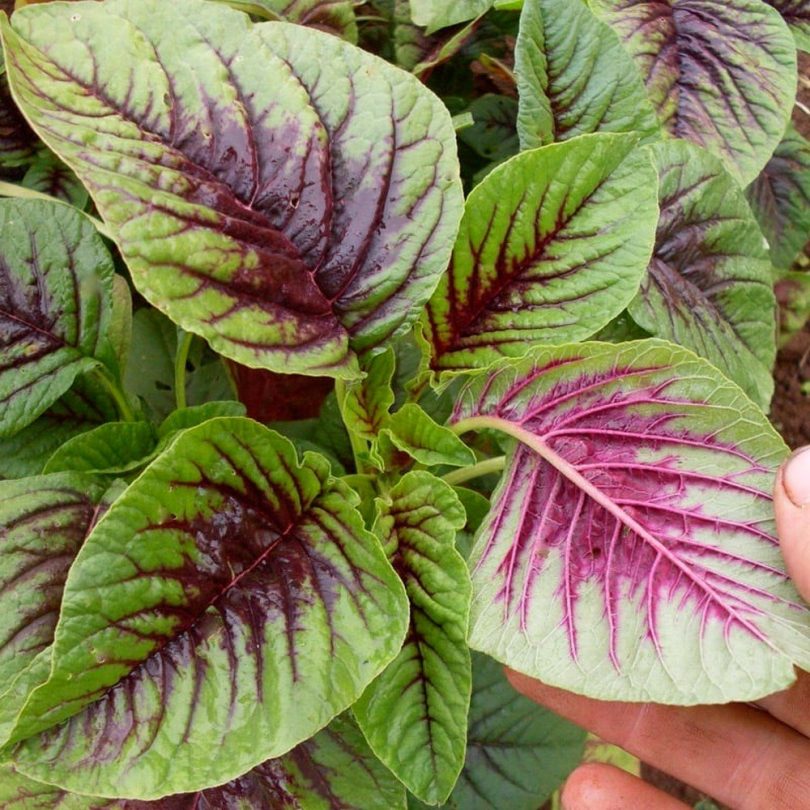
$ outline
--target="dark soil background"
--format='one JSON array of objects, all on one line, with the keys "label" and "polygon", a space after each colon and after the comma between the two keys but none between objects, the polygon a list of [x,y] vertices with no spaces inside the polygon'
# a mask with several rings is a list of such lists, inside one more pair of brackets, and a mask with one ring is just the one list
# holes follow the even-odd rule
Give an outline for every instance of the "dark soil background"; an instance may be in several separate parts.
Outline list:
[{"label": "dark soil background", "polygon": [[[810,396],[802,394],[802,386],[810,382],[810,322],[779,352],[775,373],[776,390],[772,405],[771,418],[777,428],[792,448],[810,444]],[[799,53],[799,102],[810,112],[810,54]],[[805,138],[810,139],[810,113],[797,106],[794,111],[793,118],[794,125]],[[810,258],[810,242],[805,249],[805,259]],[[805,272],[810,272],[810,267],[805,267]]]},{"label": "dark soil background", "polygon": [[790,447],[794,449],[804,445],[810,445],[810,395],[802,393],[802,387],[806,385],[810,388],[810,324],[806,324],[803,330],[793,337],[787,345],[780,351],[775,371],[776,389],[771,411],[771,419]]}]

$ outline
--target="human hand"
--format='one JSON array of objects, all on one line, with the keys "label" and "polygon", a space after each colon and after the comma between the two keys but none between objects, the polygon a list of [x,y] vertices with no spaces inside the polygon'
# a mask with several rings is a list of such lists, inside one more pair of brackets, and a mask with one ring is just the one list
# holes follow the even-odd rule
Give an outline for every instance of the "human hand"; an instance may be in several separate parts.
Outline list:
[{"label": "human hand", "polygon": [[[506,672],[514,687],[530,698],[722,802],[736,810],[810,810],[810,674],[802,672],[791,689],[762,699],[754,706],[735,704],[714,706],[682,707],[597,701],[553,688],[518,673]],[[775,507],[780,543],[789,572],[802,596],[810,602],[810,446],[792,456],[778,476],[775,492]],[[563,788],[562,803],[565,810],[681,810],[687,806],[622,770],[603,764],[585,764],[575,770]]]}]

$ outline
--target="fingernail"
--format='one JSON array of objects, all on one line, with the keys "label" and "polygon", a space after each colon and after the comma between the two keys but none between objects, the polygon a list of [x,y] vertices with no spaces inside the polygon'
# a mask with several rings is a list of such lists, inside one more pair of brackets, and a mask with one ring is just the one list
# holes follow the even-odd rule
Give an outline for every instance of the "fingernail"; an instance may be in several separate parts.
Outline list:
[{"label": "fingernail", "polygon": [[784,467],[783,478],[784,488],[791,501],[797,506],[802,507],[810,505],[810,447],[805,447],[795,452]]}]

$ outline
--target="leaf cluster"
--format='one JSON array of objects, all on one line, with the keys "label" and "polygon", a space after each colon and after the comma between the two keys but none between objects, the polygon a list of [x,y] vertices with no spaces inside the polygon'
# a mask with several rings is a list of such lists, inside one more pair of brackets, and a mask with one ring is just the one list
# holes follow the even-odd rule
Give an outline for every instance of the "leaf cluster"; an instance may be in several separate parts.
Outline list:
[{"label": "leaf cluster", "polygon": [[18,2],[0,10],[0,435],[0,808],[359,808],[537,808],[583,755],[584,733],[511,692],[501,665],[598,699],[681,704],[754,700],[791,684],[797,667],[810,668],[810,612],[789,581],[775,535],[770,491],[787,448],[767,418],[777,341],[776,283],[806,276],[791,270],[810,229],[810,146],[788,123],[807,26],[796,2],[674,0],[670,3],[566,0],[497,1],[121,0]]}]

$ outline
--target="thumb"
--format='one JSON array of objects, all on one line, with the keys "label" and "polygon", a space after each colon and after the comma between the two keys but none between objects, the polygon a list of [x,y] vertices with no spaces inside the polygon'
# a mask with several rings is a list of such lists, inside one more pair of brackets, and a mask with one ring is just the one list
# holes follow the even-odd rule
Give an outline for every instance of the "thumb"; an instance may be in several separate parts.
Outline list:
[{"label": "thumb", "polygon": [[789,572],[797,588],[806,601],[810,601],[810,447],[805,447],[792,455],[779,472],[775,488],[774,501],[777,527],[783,555]]}]

